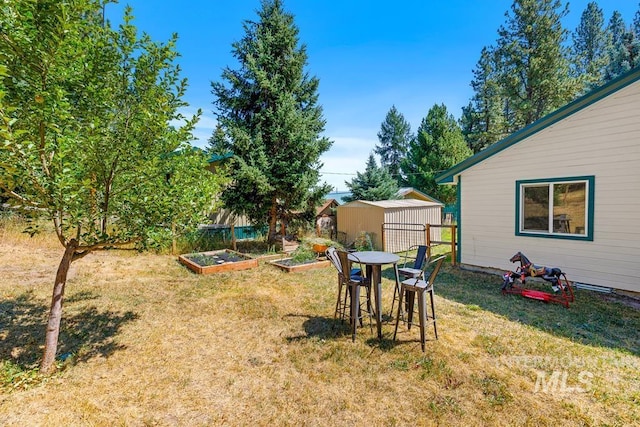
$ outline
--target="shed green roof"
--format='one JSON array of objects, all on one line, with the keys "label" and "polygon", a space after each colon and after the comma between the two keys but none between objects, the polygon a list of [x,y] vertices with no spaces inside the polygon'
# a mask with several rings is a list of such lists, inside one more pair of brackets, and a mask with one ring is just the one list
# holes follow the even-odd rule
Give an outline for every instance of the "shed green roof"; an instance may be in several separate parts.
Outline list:
[{"label": "shed green roof", "polygon": [[454,177],[469,168],[477,164],[511,146],[581,110],[602,99],[639,80],[640,80],[640,66],[589,92],[566,105],[543,117],[520,130],[510,135],[473,156],[466,159],[447,170],[437,175],[435,178],[438,184],[449,184],[454,183]]}]

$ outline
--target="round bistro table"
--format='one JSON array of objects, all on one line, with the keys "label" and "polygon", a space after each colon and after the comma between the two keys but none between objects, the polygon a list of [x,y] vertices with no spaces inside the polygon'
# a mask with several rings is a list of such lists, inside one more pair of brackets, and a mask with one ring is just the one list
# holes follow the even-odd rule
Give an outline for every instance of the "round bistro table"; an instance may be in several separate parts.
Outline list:
[{"label": "round bistro table", "polygon": [[361,251],[348,254],[351,261],[358,262],[366,266],[366,276],[370,278],[372,286],[374,290],[375,306],[375,314],[378,338],[382,338],[382,331],[381,327],[382,321],[382,300],[381,269],[383,265],[393,264],[394,268],[396,283],[396,287],[399,287],[399,280],[397,264],[400,258],[398,255],[392,253],[380,251]]}]

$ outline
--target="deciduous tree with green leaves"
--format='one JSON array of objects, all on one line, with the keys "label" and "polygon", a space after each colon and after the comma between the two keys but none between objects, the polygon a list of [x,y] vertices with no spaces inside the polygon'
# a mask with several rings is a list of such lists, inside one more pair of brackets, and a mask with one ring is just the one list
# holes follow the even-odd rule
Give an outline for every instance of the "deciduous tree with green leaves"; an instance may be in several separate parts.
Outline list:
[{"label": "deciduous tree with green leaves", "polygon": [[399,184],[402,180],[400,173],[400,164],[402,160],[406,155],[407,148],[412,138],[410,125],[405,119],[403,115],[398,111],[394,105],[390,109],[381,125],[381,130],[377,134],[380,144],[375,146],[375,153],[379,155],[381,160],[381,166],[386,167],[391,175],[395,178]]},{"label": "deciduous tree with green leaves", "polygon": [[[186,81],[180,78],[174,37],[167,43],[156,43],[146,34],[139,36],[134,26],[131,9],[127,9],[118,31],[103,21],[103,4],[97,0],[79,0],[68,2],[53,0],[16,0],[3,3],[0,18],[0,61],[6,68],[1,80],[4,94],[0,108],[3,126],[0,143],[0,188],[14,207],[30,217],[44,217],[53,221],[57,238],[65,249],[56,274],[41,369],[45,373],[54,370],[67,275],[71,263],[97,250],[132,245],[143,248],[194,224],[202,217],[216,192],[217,178],[206,170],[205,155],[189,146],[197,116],[185,120],[177,110],[186,105],[181,99],[186,89]],[[181,121],[185,124],[179,128],[169,124]]]},{"label": "deciduous tree with green leaves", "polygon": [[406,177],[406,184],[434,197],[446,203],[451,203],[455,201],[455,192],[447,186],[439,186],[434,179],[437,174],[448,169],[473,154],[465,142],[462,132],[453,115],[448,112],[444,104],[436,104],[428,111],[427,115],[422,121],[415,139],[410,146],[407,157],[401,166]]},{"label": "deciduous tree with green leaves", "polygon": [[358,200],[376,201],[383,200],[398,199],[398,186],[396,181],[390,174],[387,168],[383,166],[378,167],[373,153],[371,153],[368,159],[364,173],[357,172],[355,177],[350,181],[345,181],[346,186],[350,189],[351,195],[343,198],[347,202]]},{"label": "deciduous tree with green leaves", "polygon": [[222,194],[223,204],[237,215],[246,215],[255,225],[268,224],[268,242],[275,242],[278,222],[286,221],[293,213],[302,211],[311,214],[331,188],[328,184],[319,184],[320,155],[330,148],[331,141],[321,135],[325,125],[317,93],[319,80],[306,72],[307,55],[305,45],[299,45],[298,30],[294,23],[294,16],[285,11],[281,0],[263,0],[257,21],[244,21],[245,36],[233,45],[233,54],[240,66],[236,70],[228,67],[223,71],[222,81],[212,83],[218,120],[227,137],[215,136],[216,141],[225,140],[233,154],[229,166],[232,181]]}]

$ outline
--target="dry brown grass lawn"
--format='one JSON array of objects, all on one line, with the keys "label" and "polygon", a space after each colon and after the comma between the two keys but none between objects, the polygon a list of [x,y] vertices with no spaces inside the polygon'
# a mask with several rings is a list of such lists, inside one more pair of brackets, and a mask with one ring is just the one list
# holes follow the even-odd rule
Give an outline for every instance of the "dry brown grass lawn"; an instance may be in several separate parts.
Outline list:
[{"label": "dry brown grass lawn", "polygon": [[[573,336],[572,315],[587,324],[579,307],[600,296],[579,291],[577,303],[571,309],[499,294],[499,278],[445,269],[437,295],[440,340],[427,342],[427,353],[421,353],[416,329],[401,332],[398,343],[391,343],[392,324],[383,325],[384,340],[375,339],[367,327],[359,330],[354,344],[344,325],[333,320],[336,275],[330,268],[290,275],[265,264],[254,270],[200,276],[192,274],[172,257],[119,251],[97,253],[74,263],[67,288],[60,353],[68,356],[57,375],[42,380],[27,369],[38,361],[53,278],[62,251],[58,243],[46,237],[35,240],[0,230],[0,363],[23,371],[12,379],[5,378],[0,389],[0,425],[30,426],[257,425],[466,425],[528,425],[533,426],[640,425],[640,360],[638,311],[612,301],[600,305],[620,314],[612,337],[595,326],[583,328],[585,336]],[[385,278],[385,308],[390,304],[391,280]],[[465,293],[461,283],[467,288],[477,287],[476,293]],[[606,323],[611,314],[595,319]]]}]

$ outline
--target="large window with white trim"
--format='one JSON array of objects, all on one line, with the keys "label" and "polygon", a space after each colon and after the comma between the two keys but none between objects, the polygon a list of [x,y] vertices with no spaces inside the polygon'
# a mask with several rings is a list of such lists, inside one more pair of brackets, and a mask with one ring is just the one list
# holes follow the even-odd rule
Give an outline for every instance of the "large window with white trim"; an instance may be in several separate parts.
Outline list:
[{"label": "large window with white trim", "polygon": [[549,237],[589,240],[593,240],[593,210],[594,176],[585,177],[559,178],[541,180],[526,180],[516,181],[517,209],[517,215],[516,234]]}]

